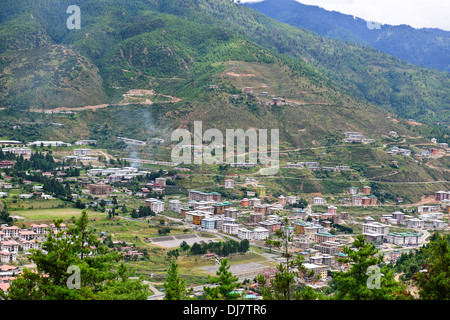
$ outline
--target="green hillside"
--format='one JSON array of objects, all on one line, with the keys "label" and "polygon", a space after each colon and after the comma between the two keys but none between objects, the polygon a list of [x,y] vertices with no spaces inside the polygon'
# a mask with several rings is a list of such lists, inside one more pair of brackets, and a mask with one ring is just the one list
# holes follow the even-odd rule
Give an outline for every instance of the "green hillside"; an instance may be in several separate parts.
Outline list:
[{"label": "green hillside", "polygon": [[[130,89],[153,90],[157,93],[175,97],[181,102],[151,105],[151,113],[162,123],[173,128],[200,119],[221,128],[233,123],[233,127],[281,128],[283,139],[295,145],[307,145],[336,131],[361,131],[366,134],[380,134],[389,130],[400,130],[379,107],[403,117],[413,117],[417,120],[448,123],[448,74],[416,67],[371,49],[343,44],[325,39],[311,32],[284,25],[253,10],[225,0],[111,1],[79,1],[82,17],[82,29],[70,31],[66,26],[68,1],[46,0],[30,3],[23,1],[5,2],[3,11],[0,15],[0,88],[1,106],[25,109],[46,109],[123,102],[123,94]],[[257,93],[268,92],[268,98],[247,96],[235,102],[230,97],[251,85]],[[273,97],[289,98],[292,103],[280,105],[265,104]],[[254,74],[254,76],[228,76],[229,72]],[[219,91],[207,91],[209,84],[220,85]],[[261,88],[264,83],[270,90]]]}]

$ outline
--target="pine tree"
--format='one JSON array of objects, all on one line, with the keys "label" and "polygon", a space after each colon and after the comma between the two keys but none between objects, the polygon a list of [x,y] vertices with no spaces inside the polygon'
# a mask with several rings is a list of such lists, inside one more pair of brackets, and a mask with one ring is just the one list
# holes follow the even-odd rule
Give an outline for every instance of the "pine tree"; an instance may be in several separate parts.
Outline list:
[{"label": "pine tree", "polygon": [[[120,274],[111,271],[115,264],[121,260],[121,255],[116,251],[110,249],[102,244],[94,233],[88,226],[89,221],[87,213],[84,209],[80,218],[72,218],[72,223],[68,230],[61,230],[62,219],[53,221],[55,225],[60,231],[56,233],[49,232],[47,238],[42,244],[40,249],[31,249],[30,260],[36,264],[36,273],[24,268],[23,273],[12,282],[7,295],[0,293],[4,299],[13,300],[68,300],[91,299],[126,299],[127,288],[131,287],[135,289],[127,298],[135,298],[146,299],[148,295],[148,286],[142,285],[140,281],[132,282],[124,277],[124,266],[119,268]],[[78,282],[75,277],[78,273],[79,277]]]},{"label": "pine tree", "polygon": [[424,249],[428,262],[425,266],[426,269],[421,272],[418,272],[413,279],[417,282],[420,289],[419,294],[421,299],[430,300],[450,300],[450,250],[449,239],[445,236],[440,236],[434,237],[435,240],[430,242],[429,248]]},{"label": "pine tree", "polygon": [[342,250],[349,257],[345,258],[340,258],[340,262],[346,262],[351,264],[349,271],[343,272],[337,272],[334,276],[332,285],[337,287],[337,291],[335,298],[338,300],[382,300],[407,299],[410,295],[406,290],[406,286],[395,280],[393,270],[382,263],[383,259],[382,255],[377,255],[378,250],[372,242],[366,242],[364,235],[358,235],[353,243],[355,250],[346,247]]},{"label": "pine tree", "polygon": [[274,278],[268,283],[264,276],[260,275],[256,277],[257,281],[261,287],[263,299],[268,300],[295,300],[300,299],[302,295],[298,288],[295,280],[299,275],[299,271],[305,272],[305,269],[303,265],[303,257],[299,255],[295,256],[289,251],[289,244],[292,240],[291,229],[291,223],[287,216],[280,211],[276,213],[282,217],[282,225],[281,229],[277,230],[273,237],[266,240],[266,242],[270,247],[274,247],[280,250],[285,260],[277,266],[277,271]]},{"label": "pine tree", "polygon": [[174,262],[172,262],[167,273],[168,275],[164,284],[165,294],[164,300],[186,300],[188,292],[187,293],[185,281],[180,278],[178,274],[178,265]]},{"label": "pine tree", "polygon": [[219,268],[216,273],[217,277],[209,277],[209,283],[214,284],[219,284],[215,287],[208,287],[204,286],[204,290],[207,295],[206,298],[208,300],[235,300],[239,299],[241,295],[232,291],[239,287],[238,278],[237,276],[233,275],[231,271],[229,271],[230,267],[227,259],[222,259]]}]

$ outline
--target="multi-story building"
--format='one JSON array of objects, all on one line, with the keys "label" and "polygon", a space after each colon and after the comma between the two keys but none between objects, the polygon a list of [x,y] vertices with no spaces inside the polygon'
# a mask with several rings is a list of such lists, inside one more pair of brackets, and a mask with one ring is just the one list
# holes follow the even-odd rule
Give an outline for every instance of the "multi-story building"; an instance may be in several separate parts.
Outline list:
[{"label": "multi-story building", "polygon": [[429,206],[419,206],[417,207],[417,211],[419,214],[426,213],[436,212],[440,210],[440,206],[438,205],[431,206],[427,205]]},{"label": "multi-story building", "polygon": [[276,204],[272,205],[267,205],[267,209],[266,214],[272,215],[277,213],[278,212],[283,210],[283,206],[280,204]]},{"label": "multi-story building", "polygon": [[9,226],[2,226],[1,229],[4,235],[5,240],[6,239],[13,238],[18,238],[20,235],[20,233],[19,233],[21,229],[19,227],[15,226],[7,227]]},{"label": "multi-story building", "polygon": [[16,252],[0,251],[0,262],[2,263],[6,263],[15,262],[17,259],[17,254]]},{"label": "multi-story building", "polygon": [[215,216],[216,215],[224,214],[225,210],[231,207],[231,203],[229,202],[222,202],[224,203],[219,203],[213,204],[214,212]]},{"label": "multi-story building", "polygon": [[231,234],[238,234],[238,230],[239,228],[238,224],[235,223],[225,222],[225,220],[222,226],[222,230],[224,233]]},{"label": "multi-story building", "polygon": [[263,214],[263,215],[267,213],[267,210],[270,205],[266,204],[258,204],[260,205],[255,205],[253,208],[255,213],[259,213]]},{"label": "multi-story building", "polygon": [[239,211],[235,208],[231,207],[224,209],[224,215],[225,217],[229,217],[235,219],[237,219]]},{"label": "multi-story building", "polygon": [[206,217],[202,219],[201,220],[201,228],[204,229],[215,229],[216,219],[212,217]]},{"label": "multi-story building", "polygon": [[20,230],[19,232],[19,236],[20,240],[28,240],[26,241],[34,240],[37,236],[37,235],[34,231],[28,230]]},{"label": "multi-story building", "polygon": [[313,200],[313,204],[316,205],[321,205],[325,204],[325,199],[324,199],[320,197],[314,197]]},{"label": "multi-story building", "polygon": [[389,226],[387,225],[376,222],[371,222],[373,223],[365,223],[363,224],[362,233],[382,234],[382,235],[386,236],[388,234],[389,230]]},{"label": "multi-story building", "polygon": [[389,226],[387,225],[376,222],[373,222],[369,223],[365,223],[363,224],[362,233],[365,237],[367,241],[369,241],[373,242],[378,245],[382,244],[389,231]]},{"label": "multi-story building", "polygon": [[344,245],[340,243],[333,241],[325,241],[323,242],[315,245],[314,248],[315,249],[322,253],[327,254],[331,254],[329,255],[335,254],[339,252],[342,252],[343,250]]},{"label": "multi-story building", "polygon": [[294,232],[297,234],[305,234],[305,228],[311,225],[310,223],[302,221],[297,221],[293,223],[294,228]]},{"label": "multi-story building", "polygon": [[75,156],[76,155],[90,155],[92,154],[92,150],[90,149],[75,149],[73,151]]},{"label": "multi-story building", "polygon": [[392,232],[394,233],[389,233],[386,237],[387,242],[392,244],[401,245],[416,245],[420,244],[422,235],[420,233],[406,232]]},{"label": "multi-story building", "polygon": [[332,205],[328,206],[328,214],[333,215],[337,214],[337,207],[336,207]]},{"label": "multi-story building", "polygon": [[336,238],[335,236],[329,233],[321,232],[317,232],[319,233],[314,234],[314,241],[320,244],[323,242],[329,241],[333,241],[334,242]]},{"label": "multi-story building", "polygon": [[166,187],[167,179],[163,177],[160,177],[155,179],[155,184],[157,184],[162,187]]},{"label": "multi-story building", "polygon": [[262,202],[262,200],[258,198],[252,198],[248,200],[249,204],[250,209],[251,208],[255,208],[254,207],[261,204]]},{"label": "multi-story building", "polygon": [[245,198],[241,200],[240,205],[243,207],[249,207],[249,200],[246,198]]},{"label": "multi-story building", "polygon": [[18,253],[19,249],[19,243],[13,240],[6,240],[1,242],[1,251],[11,252],[16,253]]},{"label": "multi-story building", "polygon": [[146,207],[150,207],[151,210],[156,213],[159,213],[164,211],[164,202],[156,199],[155,198],[145,199],[145,205]]},{"label": "multi-story building", "polygon": [[25,157],[27,156],[31,156],[32,151],[31,150],[30,148],[24,147],[20,148],[20,147],[15,148],[7,147],[2,149],[3,153],[11,153],[17,156],[21,156],[21,155]]},{"label": "multi-story building", "polygon": [[362,205],[362,196],[358,194],[354,194],[353,196],[352,194],[352,204],[358,206]]},{"label": "multi-story building", "polygon": [[365,194],[370,194],[371,191],[371,187],[369,186],[363,186],[363,188],[362,193]]},{"label": "multi-story building", "polygon": [[48,234],[50,229],[50,227],[46,224],[32,224],[30,228],[35,234],[40,235]]},{"label": "multi-story building", "polygon": [[303,265],[306,269],[308,271],[304,272],[306,273],[300,272],[300,277],[306,280],[307,274],[309,274],[309,271],[313,271],[315,275],[320,275],[320,279],[326,279],[328,267],[326,265],[322,265],[311,263],[304,263]]},{"label": "multi-story building", "polygon": [[405,215],[404,214],[403,212],[397,211],[392,214],[392,218],[397,220],[397,223],[399,223],[404,220]]},{"label": "multi-story building", "polygon": [[207,193],[195,190],[190,190],[189,193],[189,200],[204,201],[212,201],[214,196],[213,193]]},{"label": "multi-story building", "polygon": [[253,231],[249,230],[246,228],[239,228],[238,231],[238,238],[242,239],[253,240]]},{"label": "multi-story building", "polygon": [[175,212],[180,213],[181,211],[181,202],[178,200],[170,200],[169,203],[169,210],[171,210]]},{"label": "multi-story building", "polygon": [[92,195],[109,195],[111,191],[111,186],[103,184],[90,184],[88,185],[89,193]]},{"label": "multi-story building", "polygon": [[253,230],[253,240],[263,240],[269,237],[269,230],[263,227],[258,227]]},{"label": "multi-story building", "polygon": [[251,212],[249,216],[249,222],[252,223],[258,223],[264,220],[264,215],[263,213],[255,212]]},{"label": "multi-story building", "polygon": [[320,226],[311,225],[304,227],[304,234],[307,238],[312,239],[314,239],[314,235],[318,232],[325,227]]},{"label": "multi-story building", "polygon": [[226,178],[224,187],[227,189],[233,189],[234,187],[234,180],[232,179],[227,179]]},{"label": "multi-story building", "polygon": [[286,199],[287,204],[289,205],[296,204],[298,199],[297,198],[296,196],[287,196]]},{"label": "multi-story building", "polygon": [[283,206],[287,205],[287,199],[284,195],[280,195],[278,199],[278,203]]},{"label": "multi-story building", "polygon": [[406,224],[408,228],[415,229],[420,228],[424,228],[425,224],[425,221],[421,219],[415,218],[411,218],[413,219],[409,219]]},{"label": "multi-story building", "polygon": [[271,234],[275,232],[275,231],[280,229],[281,227],[281,222],[274,220],[267,220],[259,222],[260,225],[268,230],[270,235]]},{"label": "multi-story building", "polygon": [[358,190],[357,188],[352,186],[353,187],[350,187],[348,191],[350,195],[351,194],[353,195],[357,194],[357,190]]},{"label": "multi-story building", "polygon": [[450,191],[437,191],[436,194],[435,200],[438,201],[447,200],[445,199],[449,200],[450,198]]}]

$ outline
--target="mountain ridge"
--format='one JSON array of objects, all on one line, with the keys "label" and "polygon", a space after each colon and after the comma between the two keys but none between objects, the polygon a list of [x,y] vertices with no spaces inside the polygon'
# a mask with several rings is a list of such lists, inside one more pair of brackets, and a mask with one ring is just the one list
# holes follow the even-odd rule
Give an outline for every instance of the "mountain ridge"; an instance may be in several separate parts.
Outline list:
[{"label": "mountain ridge", "polygon": [[415,28],[406,24],[394,25],[374,23],[361,18],[331,10],[327,10],[319,6],[303,4],[294,0],[265,0],[257,3],[244,3],[249,7],[257,10],[277,20],[293,26],[301,27],[318,33],[323,36],[339,40],[355,42],[361,45],[369,45],[374,48],[395,56],[416,65],[450,72],[450,32],[436,28]]},{"label": "mountain ridge", "polygon": [[[62,106],[80,106],[80,100],[85,99],[87,104],[118,103],[128,89],[145,89],[181,98],[181,102],[152,107],[181,114],[192,109],[193,114],[203,115],[211,101],[229,106],[229,112],[239,113],[230,105],[229,95],[240,93],[242,88],[236,87],[236,79],[229,79],[221,84],[221,94],[204,91],[226,68],[226,61],[239,61],[243,63],[281,63],[281,69],[266,72],[287,73],[290,79],[297,79],[291,90],[310,92],[303,98],[309,102],[318,95],[311,93],[324,88],[323,98],[340,107],[362,105],[366,110],[382,108],[405,117],[418,115],[429,121],[449,121],[438,112],[448,104],[446,98],[448,75],[435,71],[418,68],[375,50],[348,45],[325,39],[313,33],[280,23],[246,7],[222,0],[207,1],[201,0],[136,1],[132,3],[124,1],[105,1],[101,3],[89,0],[80,1],[83,22],[81,30],[68,30],[65,25],[67,1],[44,0],[25,9],[18,4],[20,10],[6,7],[4,11],[12,13],[9,17],[1,16],[0,40],[6,37],[19,45],[24,43],[22,35],[37,37],[34,43],[39,48],[51,45],[66,46],[86,59],[86,66],[77,74],[77,61],[68,62],[62,57],[51,62],[58,70],[48,71],[49,77],[60,74],[66,79],[78,79],[80,86],[65,88],[73,93],[74,98],[63,92],[56,98],[46,98],[34,93],[45,84],[31,81],[30,88],[15,89],[2,85],[10,91],[0,93],[4,106],[42,108],[50,109]],[[11,83],[12,73],[4,75],[13,58],[19,59],[22,51],[32,54],[36,48],[17,48],[13,50],[7,49],[1,53],[0,72],[0,84]],[[29,16],[37,26],[26,33],[11,33],[11,25],[23,28]],[[244,101],[257,121],[255,101]],[[283,94],[285,99],[295,99],[281,88],[271,94]],[[97,81],[95,86],[86,81],[86,73]],[[28,73],[16,79],[16,84],[29,77]],[[221,117],[209,114],[216,122]],[[279,111],[266,109],[271,113]],[[94,87],[96,92],[89,93]],[[22,61],[16,60],[16,66]]]}]

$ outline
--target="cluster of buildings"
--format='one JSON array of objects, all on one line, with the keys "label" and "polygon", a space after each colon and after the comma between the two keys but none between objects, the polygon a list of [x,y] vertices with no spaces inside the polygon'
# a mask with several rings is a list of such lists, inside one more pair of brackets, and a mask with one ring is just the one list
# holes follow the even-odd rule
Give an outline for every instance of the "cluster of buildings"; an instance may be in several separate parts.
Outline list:
[{"label": "cluster of buildings", "polygon": [[435,196],[435,200],[438,201],[450,200],[450,191],[437,191]]},{"label": "cluster of buildings", "polygon": [[362,190],[361,191],[357,188],[352,186],[348,190],[348,194],[352,197],[344,199],[344,201],[348,204],[350,204],[356,206],[373,206],[377,205],[378,201],[377,197],[376,196],[371,194],[371,187],[369,186],[363,186]]},{"label": "cluster of buildings", "polygon": [[387,151],[387,154],[392,155],[401,155],[407,157],[411,156],[411,150],[397,147],[393,147],[389,150],[391,151]]},{"label": "cluster of buildings", "polygon": [[16,226],[12,226],[2,225],[0,232],[0,262],[3,264],[7,264],[16,261],[20,249],[26,252],[32,249],[40,249],[40,243],[45,240],[46,236],[51,232],[57,233],[62,230],[66,230],[66,225],[62,224],[59,229],[53,224],[49,225],[43,224],[32,224],[29,229],[22,229]]},{"label": "cluster of buildings", "polygon": [[74,155],[65,156],[65,158],[66,160],[73,159],[77,161],[86,162],[90,162],[99,160],[98,159],[98,157],[89,156],[92,154],[92,149],[73,149]]},{"label": "cluster of buildings", "polygon": [[146,145],[146,143],[147,142],[138,140],[122,137],[116,137],[116,140],[125,142],[126,144],[137,145]]},{"label": "cluster of buildings", "polygon": [[391,214],[385,214],[380,217],[380,222],[376,222],[370,216],[365,218],[362,231],[368,240],[372,241],[378,245],[384,242],[400,245],[419,245],[423,235],[419,232],[397,232],[389,233],[389,227],[392,225],[415,230],[419,229],[430,230],[446,229],[447,223],[441,219],[443,218],[443,213],[439,212],[434,212],[422,213],[425,207],[427,211],[431,208],[438,209],[440,206],[422,206],[421,207],[418,217],[407,215],[402,212],[398,211]]},{"label": "cluster of buildings", "polygon": [[346,171],[351,170],[349,166],[340,165],[336,166],[324,166],[320,167],[318,162],[298,162],[294,164],[290,163],[289,163],[284,166],[287,168],[292,168],[303,169],[305,168],[309,170],[316,171],[321,171],[319,170],[326,171],[333,171],[331,172],[340,171]]},{"label": "cluster of buildings", "polygon": [[344,132],[345,138],[344,137],[344,142],[348,142],[353,143],[353,142],[358,143],[362,143],[366,144],[370,143],[374,143],[375,141],[374,139],[370,139],[366,138],[366,136],[361,134],[360,132]]},{"label": "cluster of buildings", "polygon": [[26,147],[5,147],[7,148],[2,148],[2,152],[5,153],[11,153],[15,155],[16,156],[30,157],[32,152],[32,151],[30,148]]},{"label": "cluster of buildings", "polygon": [[27,146],[35,146],[39,147],[42,146],[49,147],[47,146],[56,147],[61,147],[72,146],[72,144],[61,141],[35,141],[27,143]]},{"label": "cluster of buildings", "polygon": [[148,171],[139,171],[138,168],[132,167],[124,167],[122,168],[101,168],[91,169],[88,171],[88,175],[99,175],[104,176],[108,183],[119,182],[123,180],[130,180],[137,176],[146,175]]}]

